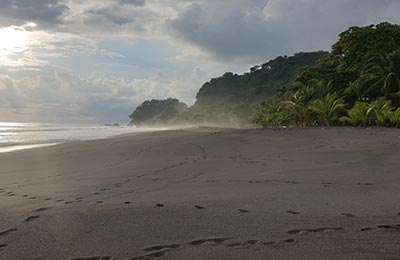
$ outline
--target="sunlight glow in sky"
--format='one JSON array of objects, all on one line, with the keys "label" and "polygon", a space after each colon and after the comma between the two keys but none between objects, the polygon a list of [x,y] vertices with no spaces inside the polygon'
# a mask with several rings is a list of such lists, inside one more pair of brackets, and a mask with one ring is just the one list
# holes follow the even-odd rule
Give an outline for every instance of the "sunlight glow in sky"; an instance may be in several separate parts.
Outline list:
[{"label": "sunlight glow in sky", "polygon": [[31,32],[25,30],[23,27],[10,26],[8,27],[0,28],[0,57],[4,57],[10,54],[24,52],[26,49],[30,39],[30,36]]}]

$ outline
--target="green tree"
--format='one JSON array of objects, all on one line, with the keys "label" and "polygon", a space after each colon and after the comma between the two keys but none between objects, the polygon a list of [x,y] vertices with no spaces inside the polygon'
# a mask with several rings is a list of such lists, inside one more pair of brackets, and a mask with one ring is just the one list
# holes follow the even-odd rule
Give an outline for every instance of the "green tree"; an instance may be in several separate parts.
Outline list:
[{"label": "green tree", "polygon": [[260,103],[256,108],[252,116],[251,117],[251,121],[259,126],[263,127],[274,126],[278,125],[283,124],[287,117],[285,117],[283,112],[279,103],[279,99],[275,98],[271,98],[266,101]]},{"label": "green tree", "polygon": [[311,112],[312,112],[309,108],[310,103],[315,95],[315,90],[312,88],[307,86],[302,89],[300,89],[292,93],[289,92],[284,99],[280,104],[285,108],[289,110],[294,120],[295,125],[303,127],[306,125],[311,123]]},{"label": "green tree", "polygon": [[364,69],[360,78],[362,84],[364,84],[368,89],[376,94],[381,94],[388,98],[390,94],[396,92],[400,90],[400,49],[399,49],[391,53],[382,53],[376,54],[371,58],[368,61]]},{"label": "green tree", "polygon": [[132,112],[130,116],[131,120],[130,124],[138,126],[147,126],[168,125],[179,124],[183,122],[182,115],[189,110],[188,109],[187,105],[183,103],[176,99],[169,98],[165,100],[155,100],[155,99],[144,102],[140,105]]},{"label": "green tree", "polygon": [[348,116],[342,117],[340,120],[344,122],[349,122],[355,126],[357,126],[361,125],[365,127],[367,127],[369,124],[372,118],[374,108],[375,107],[370,104],[365,102],[356,102],[356,103],[352,109],[348,112]]},{"label": "green tree", "polygon": [[345,95],[352,97],[352,99],[356,100],[357,101],[366,101],[368,98],[368,94],[370,90],[370,87],[365,84],[360,83],[360,82],[358,79],[357,81],[350,83],[349,86],[344,92]]},{"label": "green tree", "polygon": [[[203,85],[197,94],[195,104],[193,107],[194,114],[200,114],[204,115],[206,121],[216,121],[215,118],[218,117],[218,122],[227,124],[232,121],[238,122],[242,125],[249,123],[249,119],[255,106],[261,102],[276,95],[279,89],[291,83],[296,74],[301,67],[309,65],[315,65],[317,60],[324,56],[327,52],[319,51],[320,52],[300,53],[290,56],[281,56],[260,65],[252,67],[249,72],[243,74],[225,73],[220,77],[212,79]],[[248,105],[246,109],[244,105]]]},{"label": "green tree", "polygon": [[314,111],[318,115],[321,120],[323,120],[326,126],[331,126],[333,121],[337,119],[339,110],[344,107],[344,103],[343,99],[339,98],[336,95],[328,93],[326,96],[319,99],[315,100],[309,108]]},{"label": "green tree", "polygon": [[389,101],[383,98],[379,98],[372,103],[373,109],[377,123],[378,126],[385,126],[387,122],[389,119],[390,114],[393,109],[393,108],[391,105],[391,101]]},{"label": "green tree", "polygon": [[400,127],[400,107],[390,113],[389,118],[392,124],[393,123],[396,127]]},{"label": "green tree", "polygon": [[300,70],[297,80],[305,84],[310,80],[314,79],[323,80],[326,82],[331,82],[335,88],[334,91],[338,92],[347,88],[351,82],[355,82],[358,78],[366,62],[366,57],[370,57],[378,53],[389,53],[395,51],[400,45],[400,26],[395,24],[386,23],[382,23],[377,25],[372,25],[364,27],[351,27],[339,35],[339,39],[332,47],[332,52],[319,60],[317,65],[305,67]]}]

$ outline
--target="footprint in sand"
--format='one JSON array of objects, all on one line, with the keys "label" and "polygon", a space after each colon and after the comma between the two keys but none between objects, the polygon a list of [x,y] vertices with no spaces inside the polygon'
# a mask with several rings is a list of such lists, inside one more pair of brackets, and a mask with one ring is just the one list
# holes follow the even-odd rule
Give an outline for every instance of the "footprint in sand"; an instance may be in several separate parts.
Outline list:
[{"label": "footprint in sand", "polygon": [[392,225],[388,224],[385,224],[381,225],[377,225],[375,228],[371,227],[367,227],[360,229],[361,232],[372,231],[377,229],[380,230],[398,231],[400,231],[400,224],[396,224]]},{"label": "footprint in sand", "polygon": [[276,241],[270,241],[264,242],[261,244],[265,246],[276,247],[282,247],[288,244],[298,243],[298,240],[293,238],[287,238],[289,239],[285,239]]},{"label": "footprint in sand", "polygon": [[289,243],[295,243],[299,241],[297,239],[289,238],[290,239],[285,239],[280,242]]},{"label": "footprint in sand", "polygon": [[244,209],[238,209],[238,210],[241,214],[245,214],[249,213],[249,211]]},{"label": "footprint in sand", "polygon": [[30,222],[40,217],[38,216],[34,215],[36,216],[30,216],[26,218],[24,222]]},{"label": "footprint in sand", "polygon": [[153,251],[158,251],[166,249],[176,249],[181,247],[181,245],[177,244],[170,244],[166,245],[162,245],[152,246],[144,249],[144,251],[148,251],[146,252]]},{"label": "footprint in sand", "polygon": [[230,238],[226,237],[227,238],[211,238],[199,239],[192,241],[188,242],[187,244],[195,246],[199,245],[208,244],[219,244],[225,242],[225,241],[233,239],[234,238]]},{"label": "footprint in sand", "polygon": [[375,183],[357,183],[358,186],[371,186],[375,185]]},{"label": "footprint in sand", "polygon": [[294,234],[311,233],[325,232],[332,231],[344,231],[344,228],[340,227],[329,227],[325,228],[321,228],[311,229],[306,229],[300,230],[302,229],[294,230],[287,231],[287,234]]},{"label": "footprint in sand", "polygon": [[367,227],[365,228],[360,229],[361,232],[370,231],[374,230],[372,229],[374,228]]},{"label": "footprint in sand", "polygon": [[158,258],[162,257],[168,253],[170,251],[167,249],[164,250],[156,252],[141,256],[134,257],[129,260],[149,260],[154,258]]},{"label": "footprint in sand", "polygon": [[299,184],[299,182],[293,181],[287,181],[284,183],[289,184]]},{"label": "footprint in sand", "polygon": [[36,208],[35,212],[41,212],[46,211],[52,208],[53,207],[42,207],[37,209]]},{"label": "footprint in sand", "polygon": [[400,231],[400,224],[394,225],[384,224],[386,225],[378,225],[377,227],[380,229],[389,230],[393,230]]},{"label": "footprint in sand", "polygon": [[3,231],[0,232],[0,237],[5,236],[13,232],[17,231],[17,229],[13,228]]},{"label": "footprint in sand", "polygon": [[227,246],[231,248],[238,249],[248,249],[252,246],[256,244],[261,241],[255,240],[248,240],[244,242],[239,242],[228,244]]},{"label": "footprint in sand", "polygon": [[69,260],[112,260],[114,259],[110,256],[96,256],[92,257],[80,258],[74,258]]},{"label": "footprint in sand", "polygon": [[347,213],[341,213],[342,216],[347,217],[351,217],[349,218],[356,217],[356,215]]}]

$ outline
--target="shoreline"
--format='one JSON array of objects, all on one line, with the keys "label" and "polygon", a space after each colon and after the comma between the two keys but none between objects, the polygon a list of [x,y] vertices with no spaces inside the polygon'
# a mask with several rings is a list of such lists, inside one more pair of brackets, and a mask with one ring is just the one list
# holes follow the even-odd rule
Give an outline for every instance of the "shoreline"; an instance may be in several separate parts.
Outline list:
[{"label": "shoreline", "polygon": [[400,182],[398,152],[400,148],[400,129],[320,128],[295,128],[278,130],[236,129],[197,127],[195,128],[125,134],[104,139],[64,143],[59,145],[0,154],[0,260],[41,259],[45,260],[102,259],[124,260],[157,258],[170,260],[189,259],[199,260],[208,259],[321,259],[321,255],[328,259],[397,259],[400,248]]},{"label": "shoreline", "polygon": [[[148,128],[143,128],[143,130],[129,132],[127,133],[116,133],[112,135],[108,136],[92,138],[85,139],[69,140],[57,141],[55,142],[50,140],[36,143],[23,143],[17,144],[13,143],[11,144],[3,143],[0,147],[0,153],[5,153],[17,151],[24,150],[34,149],[44,147],[57,145],[67,143],[73,143],[94,140],[98,140],[112,138],[120,136],[133,134],[138,133],[153,132],[160,131],[164,131],[165,129],[156,128],[152,129]],[[136,130],[141,128],[135,128]]]},{"label": "shoreline", "polygon": [[0,147],[0,154],[3,153],[13,152],[22,150],[26,150],[39,148],[44,147],[56,145],[61,143],[45,143],[41,144],[21,145],[16,145],[4,146]]}]

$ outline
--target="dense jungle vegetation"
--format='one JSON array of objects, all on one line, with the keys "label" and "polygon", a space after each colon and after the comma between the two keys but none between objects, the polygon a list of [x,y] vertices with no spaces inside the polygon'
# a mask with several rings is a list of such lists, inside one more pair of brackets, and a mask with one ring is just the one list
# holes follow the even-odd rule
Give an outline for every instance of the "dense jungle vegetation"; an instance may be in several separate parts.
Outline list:
[{"label": "dense jungle vegetation", "polygon": [[[331,52],[320,52],[300,53],[290,57],[279,57],[259,66],[252,67],[249,72],[239,75],[226,72],[222,77],[214,79],[204,84],[196,96],[196,103],[190,108],[176,100],[169,99],[165,101],[146,101],[131,114],[132,124],[139,125],[177,124],[217,124],[238,126],[252,123],[262,127],[293,126],[340,126],[344,125],[363,126],[400,126],[400,26],[386,23],[364,27],[352,27],[339,35],[339,39],[332,47]],[[166,108],[158,104],[167,102]]]}]

